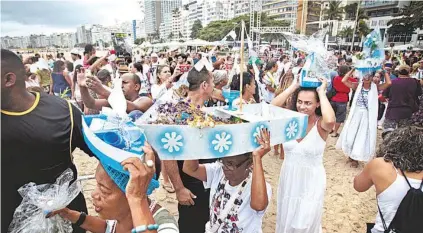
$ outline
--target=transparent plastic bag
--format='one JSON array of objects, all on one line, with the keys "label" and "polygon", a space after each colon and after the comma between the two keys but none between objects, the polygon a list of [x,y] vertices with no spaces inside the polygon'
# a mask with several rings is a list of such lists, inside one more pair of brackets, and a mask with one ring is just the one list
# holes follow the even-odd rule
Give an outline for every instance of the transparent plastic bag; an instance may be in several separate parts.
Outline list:
[{"label": "transparent plastic bag", "polygon": [[363,51],[355,56],[358,60],[355,63],[356,70],[358,71],[358,78],[362,79],[364,77],[368,75],[372,76],[374,72],[382,68],[382,64],[384,60],[384,50],[383,43],[379,28],[378,27],[367,35],[364,40],[363,45]]},{"label": "transparent plastic bag", "polygon": [[310,36],[288,33],[283,33],[284,37],[288,40],[292,47],[307,54],[306,60],[303,68],[300,74],[300,85],[304,87],[317,87],[321,84],[317,78],[326,78],[328,81],[328,85],[330,85],[331,78],[330,77],[330,72],[336,68],[336,60],[334,60],[333,53],[327,50],[323,42],[328,30],[324,29],[317,32]]},{"label": "transparent plastic bag", "polygon": [[23,199],[21,203],[15,211],[12,222],[9,227],[9,232],[14,233],[72,233],[72,229],[71,222],[62,218],[58,214],[50,218],[46,218],[46,215],[54,211],[64,208],[70,204],[81,191],[80,183],[76,181],[71,184],[69,183],[74,179],[72,169],[66,169],[56,180],[55,184],[44,184],[38,185],[32,182],[24,185],[20,188],[18,190]]}]

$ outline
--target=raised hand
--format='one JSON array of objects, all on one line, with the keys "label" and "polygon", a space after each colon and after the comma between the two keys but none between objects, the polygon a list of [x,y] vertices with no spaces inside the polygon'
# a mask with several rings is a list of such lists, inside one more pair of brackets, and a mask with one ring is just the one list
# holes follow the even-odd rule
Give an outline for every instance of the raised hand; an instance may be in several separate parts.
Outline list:
[{"label": "raised hand", "polygon": [[86,82],[87,78],[85,74],[85,69],[83,68],[76,70],[77,74],[77,82],[79,86],[83,87],[87,87],[87,86]]},{"label": "raised hand", "polygon": [[130,173],[130,178],[127,185],[126,190],[126,197],[129,199],[139,199],[141,200],[147,197],[147,191],[151,180],[155,173],[155,158],[154,153],[149,153],[148,151],[151,146],[145,141],[145,146],[142,148],[146,150],[145,157],[145,163],[142,162],[140,158],[136,157],[125,159],[121,164],[124,168],[126,170]]},{"label": "raised hand", "polygon": [[326,92],[327,88],[328,85],[327,80],[326,78],[318,78],[319,81],[323,83],[317,88],[317,91],[322,91]]},{"label": "raised hand", "polygon": [[264,128],[260,130],[260,136],[257,135],[256,138],[260,145],[254,152],[253,150],[253,156],[258,156],[261,158],[271,150],[270,141],[270,133],[267,128]]}]

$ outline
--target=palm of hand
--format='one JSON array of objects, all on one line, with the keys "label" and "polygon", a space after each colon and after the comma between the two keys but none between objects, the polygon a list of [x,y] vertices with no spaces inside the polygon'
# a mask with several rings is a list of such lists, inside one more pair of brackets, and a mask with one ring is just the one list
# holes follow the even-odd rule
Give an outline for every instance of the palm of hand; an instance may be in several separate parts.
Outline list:
[{"label": "palm of hand", "polygon": [[84,73],[79,73],[77,76],[77,81],[80,86],[88,87],[87,86],[86,81],[87,79]]}]

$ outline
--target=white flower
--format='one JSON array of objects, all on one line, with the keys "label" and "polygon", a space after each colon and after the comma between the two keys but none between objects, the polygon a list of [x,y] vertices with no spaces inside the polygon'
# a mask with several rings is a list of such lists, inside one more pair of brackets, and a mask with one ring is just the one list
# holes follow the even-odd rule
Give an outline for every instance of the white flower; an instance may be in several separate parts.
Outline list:
[{"label": "white flower", "polygon": [[227,132],[221,132],[220,134],[216,134],[215,137],[216,139],[212,141],[212,144],[215,145],[214,148],[215,151],[219,151],[221,153],[225,150],[229,150],[229,146],[232,145],[231,136],[232,135],[225,133]]},{"label": "white flower", "polygon": [[263,125],[259,125],[261,126],[257,126],[255,131],[254,132],[253,136],[254,138],[254,142],[257,143],[258,143],[257,140],[257,136],[260,136],[261,135],[261,131],[265,126]]},{"label": "white flower", "polygon": [[174,151],[178,152],[183,145],[184,144],[180,141],[182,138],[182,136],[177,134],[176,132],[170,132],[172,133],[167,132],[166,134],[165,132],[165,137],[161,139],[161,142],[164,143],[163,147],[171,153]]},{"label": "white flower", "polygon": [[289,123],[287,128],[286,129],[286,134],[288,138],[289,139],[293,138],[296,134],[298,131],[298,126],[297,122],[293,121]]}]

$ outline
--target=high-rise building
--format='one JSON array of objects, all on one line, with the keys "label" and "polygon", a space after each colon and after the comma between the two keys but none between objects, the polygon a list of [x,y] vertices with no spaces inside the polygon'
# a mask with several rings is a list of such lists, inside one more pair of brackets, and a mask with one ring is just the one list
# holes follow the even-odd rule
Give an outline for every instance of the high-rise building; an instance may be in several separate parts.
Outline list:
[{"label": "high-rise building", "polygon": [[193,27],[195,21],[198,20],[202,21],[203,15],[203,10],[202,6],[203,0],[190,0],[188,4],[188,9],[189,13],[188,18],[188,35],[190,36],[192,31],[192,27]]},{"label": "high-rise building", "polygon": [[227,16],[227,12],[225,12],[224,7],[223,1],[219,0],[210,0],[208,1],[204,1],[203,4],[203,16],[202,25],[205,26],[211,22],[214,21],[220,20],[224,20],[228,19]]},{"label": "high-rise building", "polygon": [[159,30],[162,19],[161,10],[161,3],[160,1],[152,0],[144,0],[145,20],[145,31],[147,35],[155,34],[160,31]]},{"label": "high-rise building", "polygon": [[176,13],[177,9],[181,8],[182,6],[182,0],[162,0],[161,2],[160,0],[161,6],[161,19],[160,30],[162,35],[162,33],[164,34],[159,37],[163,39],[168,39],[168,37],[172,34],[172,37],[174,37],[172,30],[172,22],[173,14]]},{"label": "high-rise building", "polygon": [[172,20],[172,32],[173,38],[172,38],[174,41],[185,40],[189,37],[188,32],[188,25],[187,21],[189,16],[189,12],[184,8],[186,7],[182,7],[173,13]]},{"label": "high-rise building", "polygon": [[91,43],[91,40],[88,40],[87,31],[85,27],[86,26],[81,26],[77,28],[77,43]]},{"label": "high-rise building", "polygon": [[225,0],[227,1],[222,1],[224,14],[224,18],[229,20],[235,17],[235,0]]},{"label": "high-rise building", "polygon": [[391,35],[387,33],[388,26],[387,23],[394,18],[394,15],[399,12],[401,8],[406,7],[410,4],[411,1],[387,0],[363,0],[360,6],[365,12],[369,18],[368,22],[371,29],[376,29],[374,28],[379,27],[381,35],[385,40],[385,36],[386,38],[385,43],[388,44],[393,42],[394,43],[404,44],[405,43],[412,43],[417,41],[418,35],[416,34],[399,34]]},{"label": "high-rise building", "polygon": [[234,12],[235,10],[234,17],[237,17],[241,15],[248,14],[250,11],[250,0],[235,0],[234,7]]},{"label": "high-rise building", "polygon": [[267,13],[269,17],[270,16],[276,16],[275,20],[285,20],[289,22],[290,22],[294,19],[296,19],[296,13],[298,4],[298,0],[279,0],[277,1],[269,1],[263,2],[262,8],[262,12]]},{"label": "high-rise building", "polygon": [[168,37],[171,35],[172,31],[172,14],[167,14],[163,15],[163,20],[161,24],[160,25],[160,38],[164,40],[170,39],[172,39]]}]

